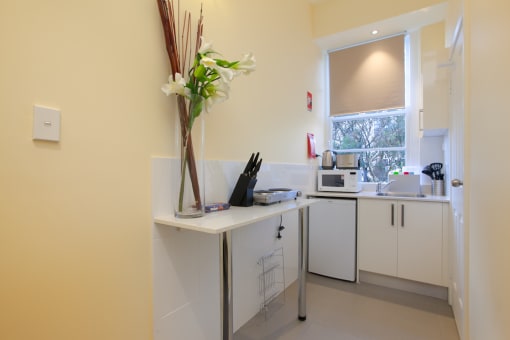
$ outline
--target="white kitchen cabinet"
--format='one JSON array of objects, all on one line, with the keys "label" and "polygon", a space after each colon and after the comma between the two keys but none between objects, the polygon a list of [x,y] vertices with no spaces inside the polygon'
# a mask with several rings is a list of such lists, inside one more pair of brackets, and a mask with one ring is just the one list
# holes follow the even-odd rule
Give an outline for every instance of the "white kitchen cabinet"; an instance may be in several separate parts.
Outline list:
[{"label": "white kitchen cabinet", "polygon": [[445,233],[443,229],[443,203],[405,200],[392,200],[358,199],[358,264],[360,270],[438,285],[445,286],[444,260],[445,252]]},{"label": "white kitchen cabinet", "polygon": [[447,64],[449,56],[448,50],[445,46],[445,26],[443,21],[435,24],[423,27],[421,30],[421,65],[423,92],[423,108],[420,112],[420,130],[424,136],[436,136],[446,134],[449,124],[448,106],[449,90],[449,77]]},{"label": "white kitchen cabinet", "polygon": [[455,38],[460,30],[462,25],[463,11],[463,0],[449,0],[448,2],[446,19],[445,20],[445,44],[447,48],[451,49],[455,44]]}]

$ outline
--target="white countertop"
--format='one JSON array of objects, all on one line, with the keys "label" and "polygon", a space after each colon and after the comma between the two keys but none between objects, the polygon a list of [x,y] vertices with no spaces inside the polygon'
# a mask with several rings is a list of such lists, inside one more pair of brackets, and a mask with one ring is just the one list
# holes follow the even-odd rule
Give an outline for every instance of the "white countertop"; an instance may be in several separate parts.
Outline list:
[{"label": "white countertop", "polygon": [[356,199],[363,198],[375,199],[384,200],[408,200],[419,201],[438,202],[447,203],[450,201],[449,196],[437,196],[426,194],[425,197],[407,197],[385,196],[377,196],[375,191],[362,191],[357,193],[335,192],[320,192],[316,191],[312,192],[306,193],[305,197],[320,197],[343,198],[352,198]]},{"label": "white countertop", "polygon": [[154,217],[154,222],[161,225],[166,225],[191,230],[213,234],[217,234],[251,224],[271,217],[280,215],[287,212],[300,209],[308,206],[319,201],[316,199],[311,199],[299,198],[295,200],[287,201],[266,206],[256,205],[249,207],[237,207],[233,206],[226,210],[207,213],[203,217],[195,218],[177,218],[173,215],[157,216]]}]

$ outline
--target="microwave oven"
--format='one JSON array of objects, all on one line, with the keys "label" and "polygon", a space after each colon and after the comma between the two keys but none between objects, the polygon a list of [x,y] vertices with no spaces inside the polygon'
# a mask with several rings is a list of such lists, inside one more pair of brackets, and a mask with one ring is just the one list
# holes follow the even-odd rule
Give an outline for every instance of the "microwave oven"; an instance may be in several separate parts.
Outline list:
[{"label": "microwave oven", "polygon": [[361,177],[361,171],[352,169],[334,169],[332,170],[318,170],[318,191],[331,192],[359,192],[362,190]]}]

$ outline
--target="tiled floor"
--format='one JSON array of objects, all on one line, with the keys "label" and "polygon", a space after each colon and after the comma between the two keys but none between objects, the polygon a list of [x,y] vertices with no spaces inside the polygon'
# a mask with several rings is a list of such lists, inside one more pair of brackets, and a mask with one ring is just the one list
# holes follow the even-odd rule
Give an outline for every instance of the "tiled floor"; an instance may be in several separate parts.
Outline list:
[{"label": "tiled floor", "polygon": [[364,283],[356,284],[326,278],[308,273],[307,284],[307,320],[303,322],[297,320],[297,287],[296,282],[286,290],[285,304],[275,305],[266,318],[261,312],[235,333],[234,340],[270,339],[307,340],[328,340],[333,339],[348,340],[359,339],[368,340],[372,339],[411,340],[425,339],[436,340],[459,340],[451,309],[446,301]]}]

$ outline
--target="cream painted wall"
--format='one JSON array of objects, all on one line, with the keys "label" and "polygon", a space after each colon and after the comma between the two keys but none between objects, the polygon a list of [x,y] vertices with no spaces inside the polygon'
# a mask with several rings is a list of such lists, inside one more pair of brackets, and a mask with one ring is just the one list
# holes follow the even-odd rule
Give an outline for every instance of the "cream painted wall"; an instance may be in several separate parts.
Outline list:
[{"label": "cream painted wall", "polygon": [[[215,48],[230,58],[237,58],[241,53],[252,51],[257,58],[257,71],[246,77],[236,78],[232,84],[230,100],[214,107],[211,113],[206,116],[206,158],[246,160],[253,151],[259,151],[265,161],[316,164],[316,161],[308,161],[306,157],[306,132],[313,132],[317,139],[317,145],[321,145],[324,137],[324,83],[322,57],[320,50],[312,41],[310,15],[310,9],[306,0],[294,1],[226,1],[215,0],[206,2],[206,11],[212,2],[216,16],[206,19],[206,36],[213,41]],[[312,92],[314,100],[312,113],[306,110],[306,91]],[[226,37],[224,32],[229,32]]]},{"label": "cream painted wall", "polygon": [[444,2],[444,0],[415,0],[411,1],[405,0],[377,1],[371,1],[369,7],[366,1],[346,0],[329,0],[314,4],[312,12],[312,20],[314,24],[313,31],[313,36],[317,38],[348,30],[349,29],[401,15]]},{"label": "cream painted wall", "polygon": [[[164,47],[161,26],[155,0],[128,2],[118,0],[74,2],[59,0],[42,0],[37,2],[4,1],[0,5],[0,115],[0,300],[0,338],[12,340],[23,339],[53,340],[64,339],[147,339],[152,338],[150,156],[174,156],[174,104],[158,90],[168,76],[168,61]],[[303,1],[206,0],[205,9],[205,34],[226,57],[235,58],[247,51],[254,51],[258,61],[258,70],[248,77],[236,79],[232,86],[231,99],[213,109],[207,119],[206,158],[244,160],[253,151],[260,151],[266,161],[306,163],[306,132],[315,132],[320,142],[323,131],[321,54],[312,42],[308,3]],[[32,107],[35,103],[62,110],[62,133],[60,143],[32,141]],[[306,90],[314,92],[314,112],[306,112]],[[196,15],[199,1],[195,0],[191,10]]]},{"label": "cream painted wall", "polygon": [[464,2],[467,66],[466,70],[468,82],[467,118],[470,128],[468,134],[470,150],[468,157],[469,175],[465,180],[470,189],[469,226],[469,325],[470,339],[490,339],[501,340],[510,338],[510,291],[508,287],[510,280],[510,219],[508,213],[508,194],[510,190],[510,182],[507,175],[510,171],[510,160],[508,156],[510,113],[508,102],[508,82],[510,78],[510,69],[508,65],[510,58],[510,48],[501,38],[501,33],[510,31],[510,2],[502,0],[497,0],[486,2],[470,0]]},{"label": "cream painted wall", "polygon": [[[0,339],[148,339],[151,333],[151,245],[150,158],[152,153],[168,154],[169,102],[158,92],[167,67],[160,44],[161,34],[155,2],[90,1],[78,2],[49,0],[36,2],[2,2],[0,6],[0,115],[4,123],[0,127],[0,273]],[[39,104],[62,109],[61,143],[32,142],[32,104]]]}]

